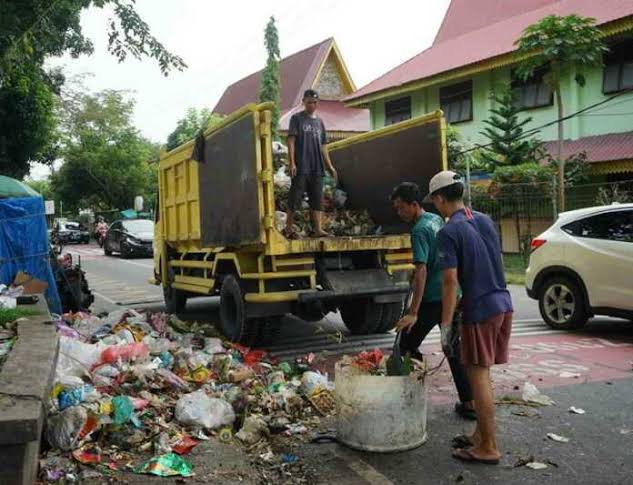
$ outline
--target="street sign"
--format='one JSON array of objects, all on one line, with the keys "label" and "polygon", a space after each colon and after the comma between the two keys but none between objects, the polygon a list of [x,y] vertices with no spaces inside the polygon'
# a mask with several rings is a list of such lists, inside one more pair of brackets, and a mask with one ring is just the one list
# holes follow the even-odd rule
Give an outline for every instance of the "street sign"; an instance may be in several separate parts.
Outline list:
[{"label": "street sign", "polygon": [[53,200],[46,200],[45,203],[45,214],[48,215],[54,215],[55,213],[55,201]]}]

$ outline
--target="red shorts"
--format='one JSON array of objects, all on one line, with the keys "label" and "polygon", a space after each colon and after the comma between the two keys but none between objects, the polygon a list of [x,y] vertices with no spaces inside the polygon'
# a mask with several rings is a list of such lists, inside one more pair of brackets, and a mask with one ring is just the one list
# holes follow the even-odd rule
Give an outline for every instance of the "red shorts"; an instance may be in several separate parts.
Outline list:
[{"label": "red shorts", "polygon": [[512,312],[500,314],[483,321],[471,324],[462,324],[460,327],[460,336],[461,360],[464,365],[474,365],[486,367],[490,367],[494,364],[504,364],[508,362],[509,358],[509,345],[512,323]]}]

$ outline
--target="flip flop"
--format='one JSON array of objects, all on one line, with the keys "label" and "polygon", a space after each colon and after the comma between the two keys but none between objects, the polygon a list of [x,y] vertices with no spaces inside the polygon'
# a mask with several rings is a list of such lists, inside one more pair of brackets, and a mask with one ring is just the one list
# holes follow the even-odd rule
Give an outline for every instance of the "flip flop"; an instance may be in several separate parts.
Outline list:
[{"label": "flip flop", "polygon": [[470,438],[469,436],[462,434],[463,435],[458,435],[453,438],[451,443],[451,447],[454,448],[461,448],[459,449],[468,448],[474,446],[474,444]]},{"label": "flip flop", "polygon": [[473,455],[469,449],[464,448],[462,449],[458,449],[453,452],[452,456],[457,459],[465,462],[478,463],[490,465],[497,465],[500,463],[500,459],[493,459],[479,458]]}]

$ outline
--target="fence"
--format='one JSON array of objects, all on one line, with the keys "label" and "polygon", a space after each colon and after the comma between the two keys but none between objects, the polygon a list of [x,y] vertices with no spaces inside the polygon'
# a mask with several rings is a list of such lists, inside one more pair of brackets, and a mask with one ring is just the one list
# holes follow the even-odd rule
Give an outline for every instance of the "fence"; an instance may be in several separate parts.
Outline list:
[{"label": "fence", "polygon": [[[536,236],[546,230],[557,218],[557,207],[555,195],[551,189],[531,184],[507,184],[494,190],[487,189],[486,194],[479,190],[473,190],[471,205],[473,209],[490,215],[500,229],[503,253],[528,253],[530,241]],[[633,180],[611,183],[596,183],[576,186],[566,190],[566,211],[617,202],[624,203],[633,201]]]}]

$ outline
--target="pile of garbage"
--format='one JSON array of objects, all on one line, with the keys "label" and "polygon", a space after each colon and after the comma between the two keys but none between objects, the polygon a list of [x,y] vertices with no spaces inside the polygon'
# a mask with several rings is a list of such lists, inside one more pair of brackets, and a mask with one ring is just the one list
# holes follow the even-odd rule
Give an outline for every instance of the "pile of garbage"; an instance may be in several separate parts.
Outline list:
[{"label": "pile of garbage", "polygon": [[[331,177],[327,175],[324,179],[323,208],[324,210],[323,223],[324,230],[336,236],[363,236],[380,234],[381,229],[374,223],[366,210],[355,210],[348,207],[348,195],[341,189],[336,187],[336,181]],[[277,228],[280,232],[285,228],[288,208],[288,197],[291,181],[284,165],[278,169],[274,176],[275,192],[276,222]],[[307,199],[303,201],[303,210],[295,212],[294,217],[295,230],[301,237],[308,237],[312,230]]]},{"label": "pile of garbage", "polygon": [[338,365],[341,370],[358,375],[383,376],[405,376],[414,374],[424,376],[427,372],[427,366],[426,361],[422,361],[411,357],[410,352],[403,356],[396,352],[390,355],[386,355],[379,349],[377,348],[371,351],[364,351],[354,356],[346,355],[340,360]]},{"label": "pile of garbage", "polygon": [[187,455],[203,441],[214,440],[239,446],[256,457],[256,461],[276,468],[296,466],[297,456],[278,452],[283,446],[270,447],[275,440],[288,441],[299,438],[319,426],[321,418],[334,412],[333,385],[325,374],[315,371],[315,355],[289,362],[276,362],[263,352],[224,342],[218,338],[173,330],[172,315],[125,310],[112,313],[102,319],[84,312],[68,314],[55,322],[60,338],[60,350],[54,385],[49,398],[45,438],[50,448],[41,456],[40,479],[50,483],[110,476],[118,472],[188,477],[196,473]]}]

